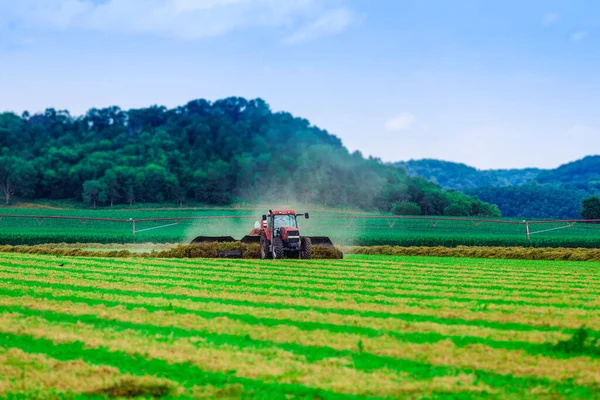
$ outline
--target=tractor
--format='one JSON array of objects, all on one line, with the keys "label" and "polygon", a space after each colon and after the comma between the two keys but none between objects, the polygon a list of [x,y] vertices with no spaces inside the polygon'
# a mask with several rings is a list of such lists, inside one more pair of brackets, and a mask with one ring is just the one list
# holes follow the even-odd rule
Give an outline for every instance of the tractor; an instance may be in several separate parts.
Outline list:
[{"label": "tractor", "polygon": [[292,258],[310,259],[313,252],[311,237],[300,236],[297,219],[299,215],[303,215],[306,219],[310,218],[308,213],[298,214],[293,210],[282,210],[272,211],[270,210],[268,215],[262,215],[262,227],[260,230],[260,253],[262,259],[273,258],[273,259]]},{"label": "tractor", "polygon": [[[320,246],[335,249],[331,239],[325,236],[301,236],[298,227],[298,217],[302,216],[308,220],[309,213],[297,213],[293,210],[269,210],[269,214],[262,215],[262,223],[257,223],[250,233],[241,239],[241,244],[260,244],[260,255],[262,259],[272,259],[293,258],[310,259],[313,254],[313,246]],[[192,244],[215,242],[223,243],[228,242],[238,242],[232,236],[198,236],[193,240]],[[219,257],[242,257],[242,250],[228,250],[219,253]],[[343,254],[339,252],[341,258]]]}]

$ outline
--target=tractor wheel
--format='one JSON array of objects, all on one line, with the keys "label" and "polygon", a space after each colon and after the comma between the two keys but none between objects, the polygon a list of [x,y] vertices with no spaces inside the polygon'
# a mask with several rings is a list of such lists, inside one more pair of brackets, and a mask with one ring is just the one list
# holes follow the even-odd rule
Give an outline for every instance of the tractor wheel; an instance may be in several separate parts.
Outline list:
[{"label": "tractor wheel", "polygon": [[301,240],[301,245],[300,258],[303,259],[311,259],[313,254],[313,251],[311,239],[307,237],[303,237]]},{"label": "tractor wheel", "polygon": [[260,238],[260,253],[261,259],[268,259],[272,258],[272,254],[269,248],[269,243],[267,239],[265,234],[263,233]]},{"label": "tractor wheel", "polygon": [[272,253],[273,259],[281,259],[285,256],[284,255],[283,243],[280,237],[274,237],[272,243],[273,241],[273,251]]}]

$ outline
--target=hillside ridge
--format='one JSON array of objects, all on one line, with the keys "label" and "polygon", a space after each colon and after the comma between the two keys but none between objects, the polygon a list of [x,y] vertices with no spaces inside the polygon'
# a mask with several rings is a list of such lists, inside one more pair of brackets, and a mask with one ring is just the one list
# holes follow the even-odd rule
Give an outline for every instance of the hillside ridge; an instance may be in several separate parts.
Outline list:
[{"label": "hillside ridge", "polygon": [[520,169],[500,169],[480,170],[465,164],[434,159],[426,159],[403,161],[393,164],[404,169],[409,176],[420,176],[445,188],[457,190],[477,197],[484,201],[498,205],[504,216],[524,218],[581,218],[579,213],[583,199],[592,195],[600,194],[600,155],[592,155],[567,163],[553,169],[526,168]]}]

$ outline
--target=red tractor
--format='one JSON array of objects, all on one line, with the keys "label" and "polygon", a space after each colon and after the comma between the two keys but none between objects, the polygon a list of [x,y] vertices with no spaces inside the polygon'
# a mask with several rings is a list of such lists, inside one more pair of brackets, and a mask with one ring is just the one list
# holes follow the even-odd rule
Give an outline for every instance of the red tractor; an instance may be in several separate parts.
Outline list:
[{"label": "red tractor", "polygon": [[[260,244],[260,256],[264,259],[271,259],[293,258],[310,259],[313,254],[313,246],[320,246],[335,249],[331,239],[325,236],[301,236],[299,231],[297,217],[302,216],[308,220],[309,213],[298,214],[293,210],[279,210],[270,212],[262,216],[262,223],[256,226],[250,233],[241,239],[241,244]],[[237,242],[232,236],[198,236],[191,243],[195,244],[213,242]],[[227,250],[219,253],[219,257],[242,257],[242,250]],[[343,257],[340,251],[338,256]]]},{"label": "red tractor", "polygon": [[[262,215],[262,226],[260,229],[260,253],[262,259],[270,258],[277,259],[294,257],[304,259],[311,259],[313,252],[311,237],[300,236],[297,219],[298,215],[294,210],[282,210],[272,211],[270,210],[268,215]],[[304,212],[304,218],[309,219],[309,214]]]}]

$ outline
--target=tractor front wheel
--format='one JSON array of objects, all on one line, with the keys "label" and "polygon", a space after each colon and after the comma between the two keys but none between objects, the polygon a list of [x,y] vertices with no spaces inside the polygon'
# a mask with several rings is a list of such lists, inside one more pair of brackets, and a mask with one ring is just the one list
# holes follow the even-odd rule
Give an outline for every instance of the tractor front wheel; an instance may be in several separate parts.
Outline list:
[{"label": "tractor front wheel", "polygon": [[273,241],[273,249],[272,256],[273,254],[273,259],[282,259],[284,256],[284,251],[282,239],[279,237],[274,237],[272,243]]},{"label": "tractor front wheel", "polygon": [[301,248],[300,255],[301,259],[311,259],[313,254],[313,251],[311,239],[307,237],[303,237],[302,239],[301,237]]},{"label": "tractor front wheel", "polygon": [[260,238],[260,253],[261,259],[268,259],[273,257],[269,248],[269,242],[267,239],[265,234],[263,233]]}]

